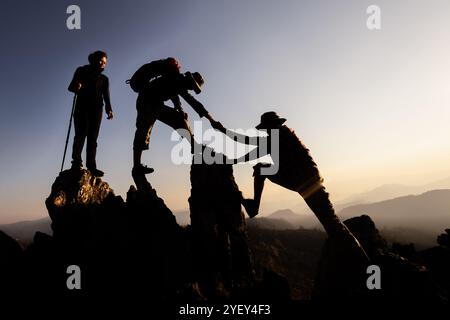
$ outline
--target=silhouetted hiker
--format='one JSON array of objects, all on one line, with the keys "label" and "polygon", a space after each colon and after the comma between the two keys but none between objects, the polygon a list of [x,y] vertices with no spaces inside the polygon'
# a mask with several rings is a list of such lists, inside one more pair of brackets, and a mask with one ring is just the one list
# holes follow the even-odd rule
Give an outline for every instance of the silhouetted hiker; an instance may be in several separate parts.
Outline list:
[{"label": "silhouetted hiker", "polygon": [[68,89],[77,95],[74,117],[75,134],[74,138],[72,156],[72,169],[82,169],[82,159],[81,155],[86,138],[87,138],[86,155],[86,166],[94,176],[103,176],[103,172],[97,168],[96,159],[97,140],[102,119],[103,105],[104,100],[107,119],[111,120],[113,116],[110,99],[109,86],[109,81],[107,77],[102,74],[107,62],[107,56],[105,52],[101,51],[92,52],[88,57],[89,65],[82,66],[77,68]]},{"label": "silhouetted hiker", "polygon": [[[239,140],[248,144],[253,143],[259,147],[235,162],[248,161],[248,155],[255,159],[271,153],[273,148],[272,143],[278,143],[278,157],[271,156],[276,168],[278,165],[278,171],[271,175],[261,175],[261,169],[270,165],[260,163],[254,166],[254,199],[244,199],[243,204],[248,214],[252,218],[258,214],[264,183],[266,178],[275,183],[286,188],[299,193],[320,221],[330,238],[343,240],[363,256],[368,258],[357,240],[340,220],[335,213],[333,206],[323,185],[323,181],[316,164],[305,146],[299,139],[293,130],[284,125],[285,119],[278,116],[274,111],[264,113],[261,117],[261,122],[255,128],[267,130],[268,136],[258,139],[266,139],[267,147],[265,154],[261,154],[257,139],[226,130],[219,122],[214,124],[215,128],[227,134],[230,138]],[[277,141],[271,141],[272,129],[278,130],[279,137]]]},{"label": "silhouetted hiker", "polygon": [[[187,115],[183,110],[181,106],[180,96],[198,113],[200,117],[206,117],[211,123],[215,123],[215,121],[201,103],[194,98],[188,91],[191,90],[199,94],[204,81],[201,75],[197,72],[193,73],[187,72],[183,74],[180,71],[180,66],[176,59],[170,57],[166,59],[157,60],[147,64],[138,69],[129,81],[130,85],[134,91],[139,93],[136,104],[137,111],[136,130],[133,145],[133,175],[152,173],[155,170],[141,164],[141,158],[143,150],[148,150],[152,127],[157,119],[174,129],[185,129],[189,133],[182,136],[190,142],[194,142],[190,128],[187,121]],[[172,100],[174,108],[168,107],[163,103],[168,100]]]},{"label": "silhouetted hiker", "polygon": [[206,297],[211,299],[220,298],[220,286],[222,285],[230,292],[247,288],[254,282],[254,272],[250,253],[247,242],[247,232],[244,214],[241,206],[242,194],[234,178],[232,164],[221,164],[195,163],[194,160],[190,170],[191,194],[189,199],[191,223],[193,239],[194,267],[194,276],[199,285],[201,291]]}]

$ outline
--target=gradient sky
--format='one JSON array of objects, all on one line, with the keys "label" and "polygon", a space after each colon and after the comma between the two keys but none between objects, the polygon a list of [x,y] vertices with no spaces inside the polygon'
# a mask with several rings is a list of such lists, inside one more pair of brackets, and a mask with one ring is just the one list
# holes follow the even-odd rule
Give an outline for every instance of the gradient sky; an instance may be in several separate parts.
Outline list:
[{"label": "gradient sky", "polygon": [[[0,89],[0,223],[4,223],[47,216],[44,202],[60,169],[72,98],[66,88],[76,67],[87,63],[87,55],[98,48],[107,51],[109,57],[105,74],[110,77],[112,103],[115,114],[114,121],[102,120],[97,160],[99,168],[106,172],[105,179],[118,194],[124,196],[131,184],[132,144],[135,127],[135,94],[124,82],[141,64],[169,56],[178,57],[184,70],[201,71],[206,81],[204,90],[198,97],[215,118],[230,128],[251,128],[257,124],[261,113],[273,109],[288,120],[287,125],[293,128],[311,150],[334,201],[386,183],[423,184],[450,176],[450,2],[445,0],[411,1],[375,1],[381,8],[382,30],[370,32],[366,26],[366,8],[375,2],[360,0],[323,1],[207,0],[168,1],[37,1],[3,0],[0,10],[1,58]],[[189,165],[175,166],[170,161],[170,152],[175,143],[170,141],[171,130],[158,122],[152,134],[150,151],[144,153],[143,161],[156,169],[150,181],[172,210],[188,208],[189,184]],[[268,183],[263,198],[262,211],[267,213],[277,209],[295,206],[304,201],[294,193]],[[245,196],[252,196],[251,165],[235,165],[235,176]],[[66,9],[71,3],[81,6],[81,30],[68,30]],[[198,120],[198,115],[185,104],[191,121]],[[70,161],[71,137],[66,168]]]}]

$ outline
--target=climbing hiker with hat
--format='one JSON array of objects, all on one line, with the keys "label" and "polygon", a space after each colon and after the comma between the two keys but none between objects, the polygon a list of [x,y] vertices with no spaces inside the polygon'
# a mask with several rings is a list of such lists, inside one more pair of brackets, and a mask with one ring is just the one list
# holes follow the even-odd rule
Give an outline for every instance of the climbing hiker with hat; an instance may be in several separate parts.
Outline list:
[{"label": "climbing hiker with hat", "polygon": [[[202,104],[188,92],[193,91],[197,94],[199,94],[204,83],[203,77],[198,72],[190,73],[192,72],[181,73],[179,62],[170,56],[169,58],[151,62],[139,68],[128,82],[134,91],[139,93],[136,104],[137,113],[136,130],[133,145],[133,175],[139,175],[152,173],[154,169],[143,165],[141,162],[142,151],[149,149],[149,144],[151,131],[157,119],[176,130],[181,129],[186,133],[183,137],[193,144],[194,142],[192,133],[187,121],[187,115],[182,108],[180,98],[181,97],[198,113],[200,117],[205,117],[214,125],[216,122]],[[167,100],[172,100],[173,108],[164,104]]]},{"label": "climbing hiker with hat", "polygon": [[[241,162],[250,160],[254,160],[267,154],[271,155],[274,166],[278,168],[273,174],[265,175],[262,169],[272,165],[260,163],[254,166],[254,199],[243,199],[242,204],[251,218],[255,217],[258,213],[264,185],[266,178],[279,185],[300,194],[319,220],[330,238],[340,240],[357,251],[363,260],[368,258],[357,240],[340,220],[335,213],[333,206],[323,184],[323,179],[320,174],[317,165],[311,156],[308,148],[302,143],[293,130],[285,125],[286,120],[273,111],[262,114],[260,123],[255,127],[259,130],[263,130],[267,132],[266,150],[260,150],[261,136],[257,139],[233,132],[223,127],[221,123],[215,123],[214,127],[224,133],[232,139],[259,146],[235,162]],[[274,133],[278,135],[277,141],[272,141],[271,137]],[[279,154],[275,156],[271,154],[275,149]],[[274,148],[274,143],[278,143],[278,148]]]}]

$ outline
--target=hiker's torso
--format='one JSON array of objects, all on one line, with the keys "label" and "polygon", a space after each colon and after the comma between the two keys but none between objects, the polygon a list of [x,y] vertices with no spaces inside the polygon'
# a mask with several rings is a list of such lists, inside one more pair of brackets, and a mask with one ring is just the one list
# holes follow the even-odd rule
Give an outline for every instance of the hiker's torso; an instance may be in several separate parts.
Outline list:
[{"label": "hiker's torso", "polygon": [[77,107],[83,109],[92,108],[101,109],[103,105],[103,95],[106,90],[108,90],[108,78],[104,75],[94,70],[90,65],[85,65],[77,69],[77,79],[82,85],[77,95]]},{"label": "hiker's torso", "polygon": [[184,77],[181,73],[176,75],[159,77],[151,81],[146,87],[140,94],[145,97],[145,100],[151,103],[162,103],[167,100],[175,98],[182,93],[187,91],[187,85]]},{"label": "hiker's torso", "polygon": [[291,190],[297,191],[312,184],[316,183],[321,180],[320,174],[316,164],[310,154],[309,150],[299,139],[293,130],[283,125],[279,130],[279,145],[278,152],[279,156],[278,161],[275,154],[276,148],[271,145],[271,156],[274,162],[278,163],[278,171],[276,174],[266,176],[269,180]]}]

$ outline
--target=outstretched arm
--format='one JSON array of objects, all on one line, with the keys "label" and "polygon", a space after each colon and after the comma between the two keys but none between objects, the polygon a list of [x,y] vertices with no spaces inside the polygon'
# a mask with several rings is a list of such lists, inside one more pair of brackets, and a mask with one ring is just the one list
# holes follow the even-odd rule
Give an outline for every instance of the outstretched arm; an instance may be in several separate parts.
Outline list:
[{"label": "outstretched arm", "polygon": [[211,117],[208,112],[204,107],[202,103],[201,103],[197,100],[190,94],[186,91],[184,91],[180,93],[180,95],[194,110],[198,113],[200,117],[205,117],[209,119],[211,122]]},{"label": "outstretched arm", "polygon": [[258,146],[259,144],[259,139],[265,139],[265,137],[252,137],[233,131],[230,130],[224,127],[219,121],[216,122],[212,124],[213,128],[223,133],[231,139],[235,141],[243,144],[250,145]]},{"label": "outstretched arm", "polygon": [[[211,122],[213,128],[223,133],[233,140],[233,141],[247,145],[252,145],[257,147],[241,157],[236,159],[232,159],[234,164],[238,163],[252,161],[264,156],[270,153],[267,143],[268,143],[268,137],[259,137],[261,136],[252,137],[232,131],[226,128],[219,122],[213,121],[215,122]],[[264,145],[267,148],[259,148]]]},{"label": "outstretched arm", "polygon": [[252,137],[233,131],[230,130],[223,127],[224,131],[219,129],[221,131],[231,139],[235,141],[243,144],[250,145],[258,146],[259,142],[257,141],[261,138],[265,138],[264,137],[260,137],[256,136],[257,137]]},{"label": "outstretched arm", "polygon": [[246,210],[250,218],[254,217],[258,214],[261,200],[262,194],[264,187],[265,177],[260,174],[260,170],[261,166],[266,166],[263,164],[258,164],[254,166],[254,199],[242,199],[242,203]]},{"label": "outstretched arm", "polygon": [[232,159],[234,164],[256,160],[265,155],[266,154],[260,154],[260,149],[261,148],[257,147],[255,148],[244,155],[236,159]]}]

